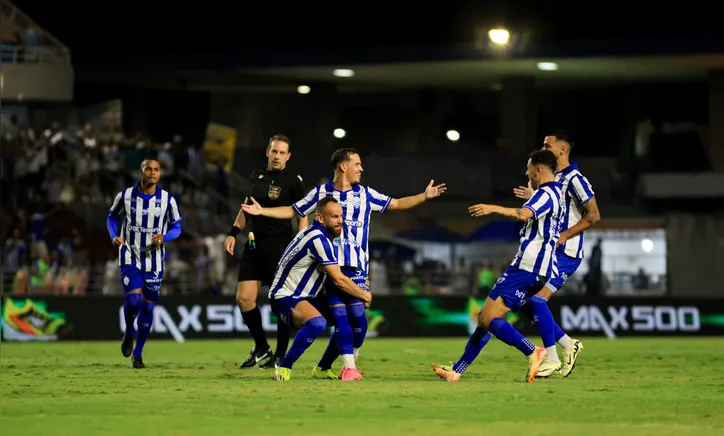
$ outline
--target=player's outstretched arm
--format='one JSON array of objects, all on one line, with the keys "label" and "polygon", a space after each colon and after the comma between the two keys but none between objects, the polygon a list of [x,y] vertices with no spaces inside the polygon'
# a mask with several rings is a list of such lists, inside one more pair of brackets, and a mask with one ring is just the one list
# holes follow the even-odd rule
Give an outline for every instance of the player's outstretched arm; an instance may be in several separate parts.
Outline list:
[{"label": "player's outstretched arm", "polygon": [[518,208],[508,208],[496,205],[482,204],[475,204],[477,205],[470,206],[468,210],[472,217],[480,217],[492,214],[496,214],[521,221],[526,221],[534,216],[533,211],[526,207]]},{"label": "player's outstretched arm", "polygon": [[520,186],[518,187],[513,189],[513,192],[515,196],[521,199],[525,200],[529,200],[532,196],[534,191],[531,185],[531,182],[529,181],[527,186]]},{"label": "player's outstretched arm", "polygon": [[447,190],[445,183],[434,185],[434,180],[431,180],[423,193],[398,199],[392,199],[388,208],[390,210],[404,210],[413,208],[421,204],[427,200],[439,197]]},{"label": "player's outstretched arm", "polygon": [[332,265],[325,265],[324,267],[327,274],[334,283],[337,288],[354,297],[363,301],[368,308],[371,303],[372,297],[370,292],[366,292],[353,282],[350,278],[343,274],[339,265],[334,264]]},{"label": "player's outstretched arm", "polygon": [[242,204],[241,209],[245,212],[257,216],[264,216],[277,219],[290,219],[294,217],[295,213],[291,206],[283,206],[271,208],[264,208],[252,197],[250,197],[251,204]]}]

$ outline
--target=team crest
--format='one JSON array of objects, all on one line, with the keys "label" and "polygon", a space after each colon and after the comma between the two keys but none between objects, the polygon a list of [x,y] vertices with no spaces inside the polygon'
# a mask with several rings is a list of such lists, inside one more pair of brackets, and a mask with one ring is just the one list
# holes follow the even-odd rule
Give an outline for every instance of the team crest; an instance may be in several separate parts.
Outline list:
[{"label": "team crest", "polygon": [[154,215],[157,217],[160,217],[162,213],[162,201],[160,200],[156,200],[155,205]]},{"label": "team crest", "polygon": [[279,186],[270,185],[268,193],[268,197],[273,200],[275,200],[279,198],[281,191],[281,187]]}]

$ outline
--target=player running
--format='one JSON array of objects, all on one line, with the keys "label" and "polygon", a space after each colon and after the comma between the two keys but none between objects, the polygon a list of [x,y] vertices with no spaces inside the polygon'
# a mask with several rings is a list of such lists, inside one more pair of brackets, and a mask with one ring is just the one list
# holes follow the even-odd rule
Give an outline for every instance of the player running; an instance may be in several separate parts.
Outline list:
[{"label": "player running", "polygon": [[[263,208],[252,198],[252,205],[242,205],[243,210],[252,215],[260,215],[282,219],[290,219],[295,213],[301,216],[308,216],[314,211],[318,201],[327,197],[333,197],[338,200],[343,210],[343,229],[339,238],[334,241],[338,251],[338,259],[343,273],[363,289],[367,290],[369,221],[372,212],[383,213],[389,210],[404,210],[412,208],[443,194],[446,189],[445,184],[435,185],[432,179],[423,193],[398,199],[391,198],[369,187],[360,185],[363,168],[358,151],[351,148],[343,148],[334,152],[331,161],[335,176],[332,181],[314,188],[301,200],[290,207]],[[367,320],[363,302],[338,291],[333,283],[327,289],[326,298],[335,320],[335,328],[324,356],[312,373],[318,378],[337,378],[331,369],[332,364],[341,353],[343,361],[343,368],[356,369],[356,359],[367,332]]]},{"label": "player running", "polygon": [[[157,183],[161,176],[160,162],[154,158],[147,158],[142,161],[140,169],[142,180],[138,185],[126,189],[117,194],[107,218],[107,228],[114,245],[119,247],[119,263],[121,270],[121,279],[125,297],[124,311],[125,329],[121,350],[124,357],[132,356],[133,368],[140,369],[145,368],[142,357],[142,352],[152,326],[154,303],[158,302],[164,269],[165,249],[164,244],[179,237],[181,233],[181,216],[175,199],[166,191],[157,187]],[[138,337],[134,348],[135,331],[134,322],[138,315]],[[118,231],[120,223],[120,235]]]},{"label": "player running", "polygon": [[[275,270],[284,250],[297,232],[293,229],[291,220],[281,220],[258,216],[249,218],[250,224],[249,239],[240,261],[236,298],[244,323],[249,329],[255,344],[246,360],[240,364],[241,368],[255,367],[259,364],[261,368],[274,368],[285,354],[288,347],[290,332],[286,324],[277,321],[277,340],[274,355],[268,343],[263,329],[261,312],[256,303],[257,295],[261,286],[270,286],[274,278]],[[287,163],[291,156],[289,138],[283,135],[275,135],[270,138],[266,151],[268,160],[266,169],[253,171],[249,179],[249,189],[243,204],[250,204],[249,197],[254,197],[265,207],[288,206],[301,199],[306,194],[306,189],[300,176],[286,170]],[[248,223],[244,213],[241,208],[224,243],[225,251],[233,256],[237,236]],[[308,226],[307,216],[298,219],[296,231],[300,231]]]},{"label": "player running", "polygon": [[527,166],[527,174],[531,185],[535,190],[531,198],[520,208],[506,208],[494,205],[478,204],[470,207],[469,211],[473,217],[496,214],[527,222],[521,231],[520,248],[513,261],[491,290],[478,316],[478,327],[471,336],[460,360],[453,366],[433,365],[433,369],[438,376],[451,382],[459,381],[461,375],[480,353],[492,334],[505,343],[518,349],[528,358],[528,369],[526,379],[530,384],[535,378],[541,364],[545,359],[547,352],[544,348],[536,346],[504,319],[508,311],[518,311],[531,296],[538,292],[545,281],[557,275],[555,249],[559,234],[564,205],[564,200],[560,185],[555,181],[556,157],[551,151],[542,150],[531,153]]},{"label": "player running", "polygon": [[[584,231],[600,220],[600,214],[591,184],[579,171],[577,163],[570,163],[570,155],[574,144],[566,130],[559,130],[553,135],[545,137],[543,149],[553,152],[557,156],[556,181],[561,184],[565,202],[565,213],[563,217],[560,236],[557,242],[556,256],[559,275],[548,280],[543,288],[531,300],[532,304],[523,306],[522,312],[532,320],[536,318],[539,329],[542,323],[547,326],[542,333],[543,342],[548,352],[548,356],[539,369],[538,377],[545,378],[560,372],[565,377],[569,376],[583,347],[581,340],[570,338],[555,321],[547,306],[548,301],[578,269],[584,256],[583,248]],[[532,187],[520,187],[513,190],[516,196],[527,201],[533,194]],[[556,341],[562,350],[563,362],[559,359],[556,348]]]},{"label": "player running", "polygon": [[[371,294],[363,290],[352,280],[343,274],[338,262],[331,240],[339,237],[342,231],[343,211],[338,201],[332,197],[324,197],[315,204],[316,216],[311,226],[301,231],[287,247],[278,265],[269,294],[271,307],[276,316],[285,324],[299,329],[289,350],[276,368],[275,376],[278,381],[288,381],[291,377],[292,366],[311,345],[317,337],[323,333],[327,325],[326,318],[321,314],[328,312],[324,298],[318,298],[327,276],[339,290],[363,302],[367,308],[371,301]],[[343,368],[341,376],[342,380],[360,380],[361,376],[358,370],[353,368]]]}]

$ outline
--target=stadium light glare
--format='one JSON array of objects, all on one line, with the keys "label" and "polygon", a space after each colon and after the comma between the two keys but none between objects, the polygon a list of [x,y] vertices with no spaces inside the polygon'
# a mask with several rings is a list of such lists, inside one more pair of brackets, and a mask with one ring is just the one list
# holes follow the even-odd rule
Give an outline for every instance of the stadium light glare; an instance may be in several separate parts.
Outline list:
[{"label": "stadium light glare", "polygon": [[641,247],[644,252],[649,253],[653,250],[654,246],[654,242],[647,238],[641,241]]},{"label": "stadium light glare", "polygon": [[459,141],[458,140],[460,139],[460,135],[458,131],[454,130],[450,130],[446,132],[447,139],[453,142]]},{"label": "stadium light glare", "polygon": [[510,34],[508,30],[502,28],[490,29],[488,33],[489,38],[494,44],[501,45],[505,45],[509,42]]},{"label": "stadium light glare", "polygon": [[558,69],[558,64],[554,62],[538,62],[536,67],[540,70],[545,71],[554,71]]},{"label": "stadium light glare", "polygon": [[345,78],[349,78],[354,76],[354,71],[350,69],[336,69],[333,71],[333,75],[337,77]]},{"label": "stadium light glare", "polygon": [[305,85],[302,85],[298,87],[297,90],[299,94],[305,95],[310,93],[311,89],[310,87]]},{"label": "stadium light glare", "polygon": [[336,138],[341,139],[345,137],[346,136],[346,132],[344,129],[338,128],[336,129],[335,129],[333,133]]}]

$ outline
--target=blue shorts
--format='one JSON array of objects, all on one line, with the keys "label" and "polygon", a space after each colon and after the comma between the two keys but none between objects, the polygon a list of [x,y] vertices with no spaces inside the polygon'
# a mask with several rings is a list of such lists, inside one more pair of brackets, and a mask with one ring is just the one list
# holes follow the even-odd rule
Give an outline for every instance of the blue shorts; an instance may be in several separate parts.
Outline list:
[{"label": "blue shorts", "polygon": [[576,272],[582,262],[582,259],[569,257],[560,251],[556,251],[557,267],[559,275],[556,277],[548,280],[545,286],[551,290],[554,294],[558,290],[563,287],[568,278]]},{"label": "blue shorts", "polygon": [[497,281],[487,297],[495,300],[501,296],[504,303],[510,310],[515,312],[520,310],[530,297],[534,295],[543,287],[543,283],[537,274],[522,270],[515,267],[509,266],[501,277]]},{"label": "blue shorts", "polygon": [[[328,280],[327,284],[326,297],[327,304],[330,306],[340,305],[363,304],[361,300],[355,298],[343,291],[337,288],[331,280]],[[348,277],[363,290],[368,292],[366,281],[368,276],[366,271],[356,268],[343,266],[341,269],[343,274]]]},{"label": "blue shorts", "polygon": [[163,279],[163,272],[146,272],[139,270],[135,265],[125,265],[121,267],[121,282],[124,290],[124,294],[137,289],[141,289],[144,298],[148,301],[155,302],[159,300],[162,281]]},{"label": "blue shorts", "polygon": [[272,312],[285,324],[294,329],[294,326],[292,320],[292,311],[300,301],[307,301],[313,305],[327,321],[329,325],[333,325],[333,319],[330,312],[326,306],[324,297],[319,296],[312,298],[296,298],[292,297],[272,298],[269,301]]}]

